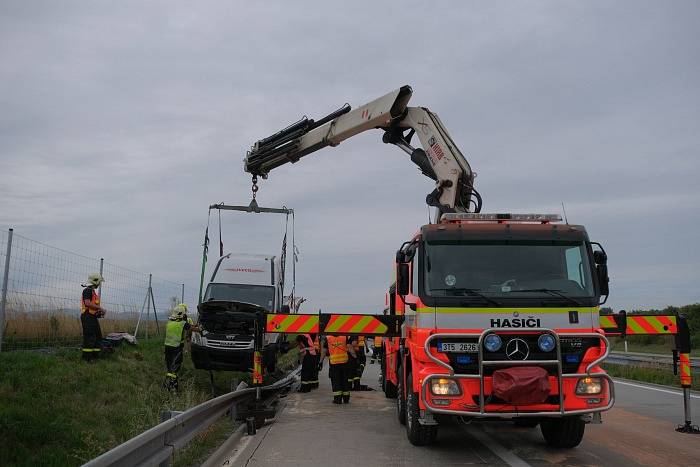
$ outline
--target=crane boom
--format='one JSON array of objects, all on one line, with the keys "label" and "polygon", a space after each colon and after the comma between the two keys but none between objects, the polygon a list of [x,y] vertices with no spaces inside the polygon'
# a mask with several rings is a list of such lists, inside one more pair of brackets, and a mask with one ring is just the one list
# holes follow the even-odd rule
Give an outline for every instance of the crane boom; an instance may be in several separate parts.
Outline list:
[{"label": "crane boom", "polygon": [[[407,153],[423,174],[435,181],[435,188],[426,198],[427,205],[438,207],[437,217],[446,212],[479,212],[482,204],[480,196],[473,186],[475,174],[437,116],[425,107],[407,107],[412,94],[412,87],[405,85],[354,110],[347,104],[336,111],[317,121],[306,117],[267,138],[257,141],[246,155],[244,169],[253,175],[266,178],[270,171],[289,162],[294,163],[305,156],[328,146],[336,146],[346,139],[371,129],[380,129],[384,131],[383,142],[395,145]],[[414,135],[418,136],[422,149],[411,146],[411,140]]]}]

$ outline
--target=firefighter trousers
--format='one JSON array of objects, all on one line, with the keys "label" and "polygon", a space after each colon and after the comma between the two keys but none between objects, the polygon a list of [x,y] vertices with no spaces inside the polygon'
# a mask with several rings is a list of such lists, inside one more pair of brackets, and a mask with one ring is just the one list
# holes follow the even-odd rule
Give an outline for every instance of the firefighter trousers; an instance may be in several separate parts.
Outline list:
[{"label": "firefighter trousers", "polygon": [[340,364],[329,364],[329,377],[330,377],[334,400],[339,400],[339,398],[349,400],[350,394],[350,387],[348,381],[348,363],[344,363]]},{"label": "firefighter trousers", "polygon": [[81,315],[81,322],[83,334],[82,356],[84,360],[89,361],[93,360],[99,357],[101,352],[101,348],[99,344],[102,338],[101,328],[97,316],[84,311]]},{"label": "firefighter trousers", "polygon": [[311,390],[315,389],[319,387],[319,372],[320,356],[317,349],[315,357],[313,355],[314,361],[312,370],[311,383]]},{"label": "firefighter trousers", "polygon": [[352,390],[355,384],[359,385],[358,366],[359,365],[357,357],[353,358],[352,356],[349,356],[348,364],[348,374],[347,378],[348,384],[349,389]]},{"label": "firefighter trousers", "polygon": [[313,387],[314,381],[314,374],[318,374],[318,362],[317,364],[318,359],[316,355],[312,355],[307,352],[304,356],[302,360],[301,369],[301,385],[299,391],[302,392],[310,392]]},{"label": "firefighter trousers", "polygon": [[358,366],[356,376],[357,385],[359,382],[362,376],[366,365],[367,359],[364,350],[360,350],[358,354]]},{"label": "firefighter trousers", "polygon": [[178,373],[181,367],[183,360],[184,344],[174,347],[166,345],[165,350],[166,378],[164,385],[170,389],[178,389]]}]

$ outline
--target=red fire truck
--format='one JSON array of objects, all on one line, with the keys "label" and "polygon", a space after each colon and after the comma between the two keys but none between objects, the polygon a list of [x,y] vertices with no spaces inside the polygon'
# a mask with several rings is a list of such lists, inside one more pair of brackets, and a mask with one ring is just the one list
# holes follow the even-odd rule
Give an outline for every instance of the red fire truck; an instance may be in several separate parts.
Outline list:
[{"label": "red fire truck", "polygon": [[[355,110],[347,105],[318,121],[305,118],[254,145],[245,158],[245,169],[253,175],[253,192],[257,191],[258,176],[265,178],[272,169],[371,129],[384,130],[383,141],[401,148],[425,175],[436,182],[425,201],[436,210],[433,222],[424,226],[396,252],[396,279],[389,292],[389,314],[403,317],[399,336],[384,339],[384,389],[387,396],[396,397],[397,417],[405,425],[409,440],[417,446],[434,442],[442,418],[513,420],[520,425],[539,426],[548,445],[571,448],[581,442],[586,423],[600,421],[600,413],[614,406],[613,382],[599,366],[609,353],[609,345],[599,323],[599,304],[608,294],[607,257],[602,247],[589,239],[584,227],[561,222],[556,214],[481,214],[482,199],[473,184],[475,175],[437,116],[425,107],[407,107],[413,90],[406,85]],[[422,148],[412,147],[411,138],[417,134]]]},{"label": "red fire truck", "polygon": [[384,341],[383,388],[388,397],[396,397],[398,420],[405,424],[410,441],[416,445],[429,444],[435,439],[440,418],[446,416],[510,419],[523,426],[539,426],[547,443],[559,447],[573,447],[580,443],[587,422],[598,421],[600,412],[610,409],[614,402],[613,382],[599,366],[608,354],[608,343],[600,329],[598,307],[601,295],[607,295],[606,256],[600,245],[590,242],[583,226],[558,223],[557,215],[456,213],[444,213],[439,223],[426,225],[396,253],[397,277],[388,294],[390,311],[404,316],[403,335]]}]

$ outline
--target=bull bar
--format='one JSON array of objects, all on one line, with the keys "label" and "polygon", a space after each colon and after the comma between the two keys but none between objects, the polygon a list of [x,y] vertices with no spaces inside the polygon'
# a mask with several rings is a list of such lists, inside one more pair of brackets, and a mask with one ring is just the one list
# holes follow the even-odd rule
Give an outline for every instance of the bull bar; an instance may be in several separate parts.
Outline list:
[{"label": "bull bar", "polygon": [[[483,361],[483,341],[486,336],[493,333],[508,334],[515,334],[510,330],[506,332],[500,328],[490,328],[478,333],[439,333],[428,336],[424,344],[424,349],[429,359],[448,370],[450,378],[459,379],[479,379],[479,411],[459,410],[439,408],[429,404],[427,396],[428,386],[431,379],[445,377],[445,374],[430,374],[424,378],[421,388],[421,397],[427,409],[432,413],[465,416],[476,416],[480,418],[550,417],[559,417],[569,415],[579,415],[607,411],[613,407],[615,400],[614,384],[612,378],[605,373],[591,373],[592,369],[606,359],[610,353],[610,345],[608,340],[604,335],[597,333],[563,333],[567,337],[590,337],[597,338],[603,341],[605,345],[605,352],[586,367],[585,373],[563,373],[560,338],[558,334],[549,328],[528,328],[526,333],[549,333],[555,337],[557,360],[503,360]],[[525,365],[556,366],[559,396],[559,411],[521,412],[486,412],[485,407],[485,399],[484,366],[523,366]],[[564,405],[563,384],[563,378],[582,378],[591,376],[603,378],[608,382],[609,401],[606,406],[587,409],[566,410]],[[430,343],[438,338],[473,338],[478,337],[478,374],[455,374],[454,368],[449,364],[440,360],[431,352]]]}]

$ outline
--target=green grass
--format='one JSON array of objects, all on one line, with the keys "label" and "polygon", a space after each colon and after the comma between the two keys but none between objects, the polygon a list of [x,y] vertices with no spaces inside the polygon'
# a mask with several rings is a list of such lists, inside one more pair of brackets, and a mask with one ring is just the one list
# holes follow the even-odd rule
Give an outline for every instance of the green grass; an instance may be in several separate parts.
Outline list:
[{"label": "green grass", "polygon": [[[629,352],[653,353],[656,354],[671,356],[674,345],[673,336],[653,336],[653,340],[648,337],[638,336],[629,336],[627,339]],[[624,352],[625,348],[623,339],[619,338],[611,338],[611,346],[613,351]],[[700,349],[692,349],[691,356],[700,357]]]},{"label": "green grass", "polygon": [[[180,376],[180,394],[172,395],[162,389],[161,384],[165,374],[162,339],[151,339],[133,347],[123,344],[112,354],[93,364],[83,363],[78,349],[61,349],[52,354],[33,352],[0,352],[0,457],[2,465],[27,465],[60,466],[79,465],[159,423],[161,412],[168,410],[184,410],[211,398],[208,372],[194,370],[190,357],[186,354]],[[216,393],[228,392],[231,379],[247,380],[247,374],[222,372],[215,374]],[[217,430],[213,429],[210,436],[216,438]]]},{"label": "green grass", "polygon": [[[680,378],[670,370],[658,368],[644,368],[646,367],[620,365],[604,363],[602,366],[612,377],[617,377],[644,382],[669,386],[680,388]],[[697,376],[692,379],[692,389],[696,390],[700,390],[700,382]]]}]

